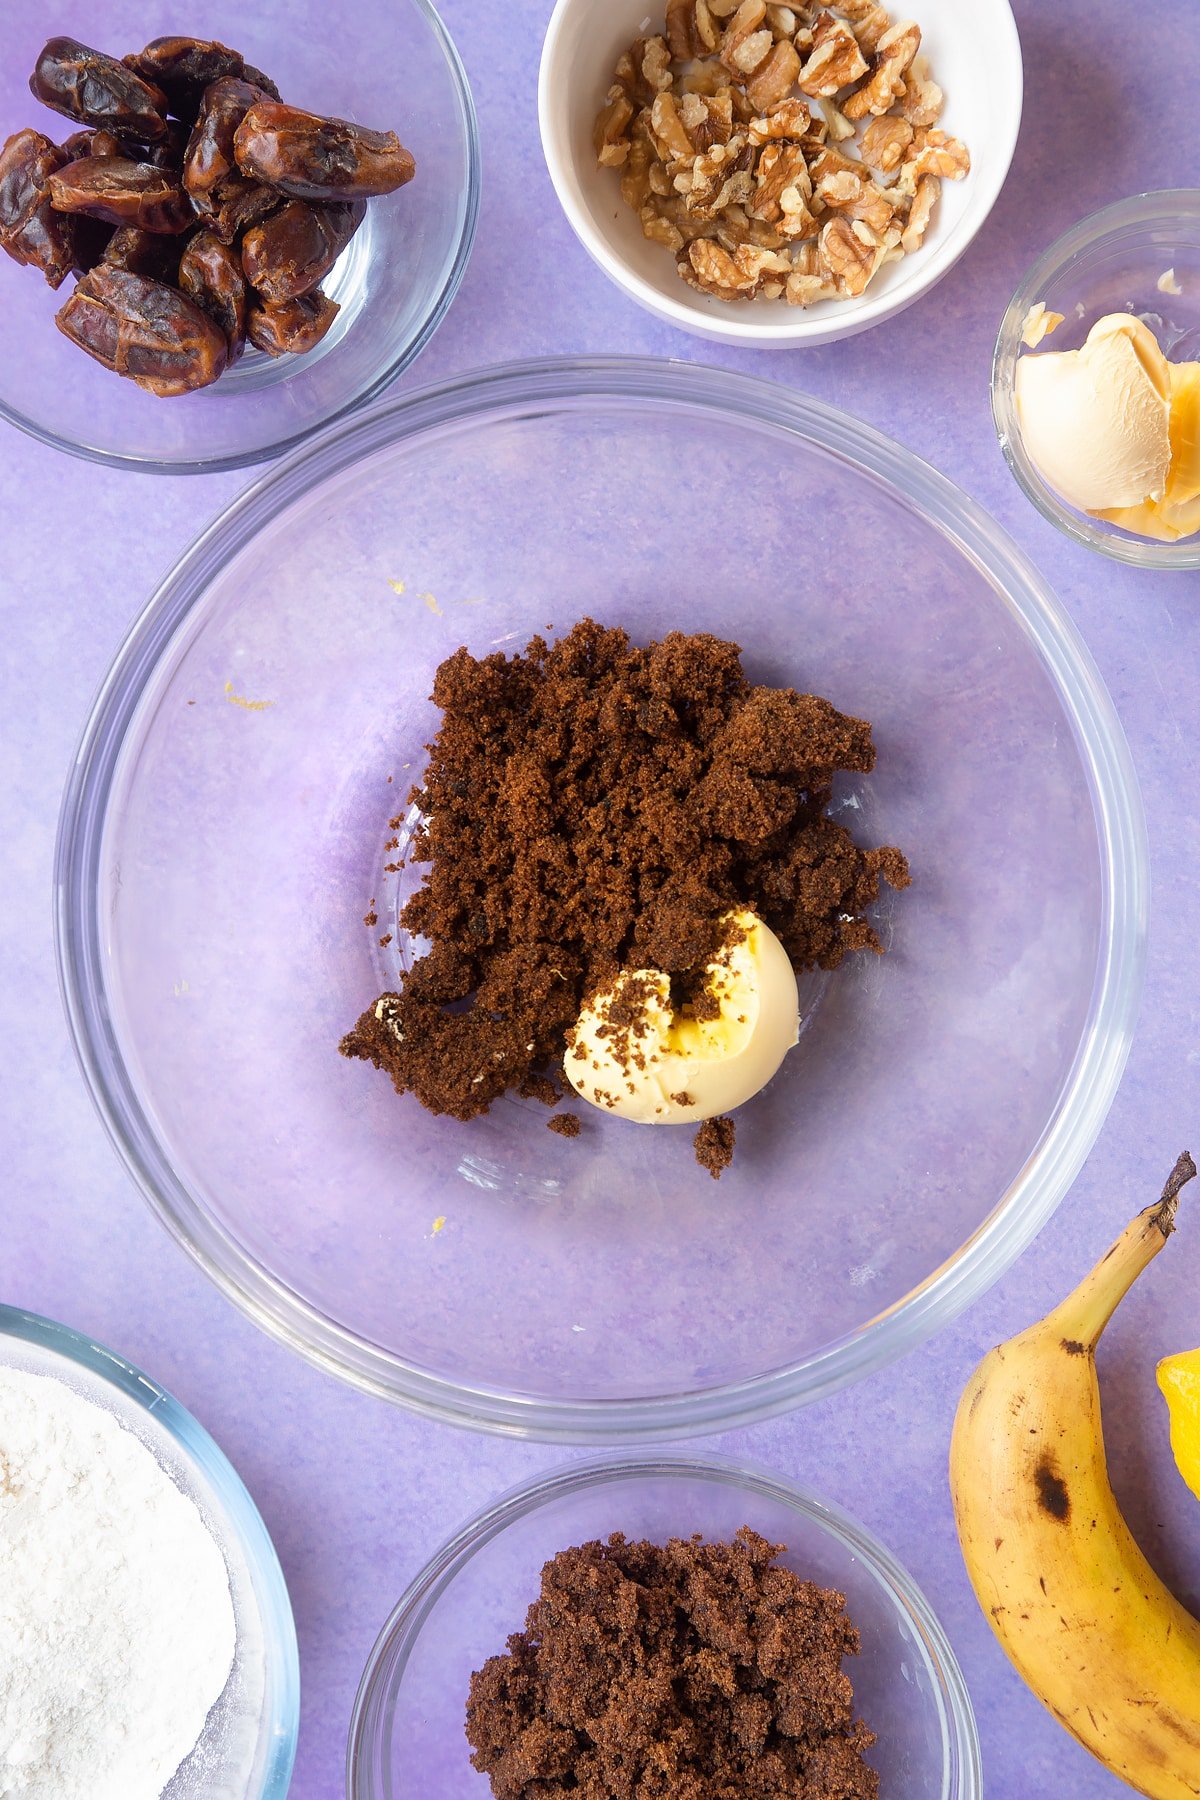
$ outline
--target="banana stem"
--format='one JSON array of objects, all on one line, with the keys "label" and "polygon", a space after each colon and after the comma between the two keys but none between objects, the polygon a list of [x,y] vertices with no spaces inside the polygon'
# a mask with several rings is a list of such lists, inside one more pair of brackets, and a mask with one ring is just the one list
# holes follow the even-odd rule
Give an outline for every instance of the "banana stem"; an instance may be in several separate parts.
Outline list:
[{"label": "banana stem", "polygon": [[1178,1195],[1183,1186],[1198,1173],[1190,1153],[1184,1151],[1177,1160],[1158,1201],[1137,1216],[1074,1291],[1048,1316],[1047,1323],[1058,1329],[1064,1340],[1092,1352],[1121,1299],[1162,1248],[1175,1228]]}]

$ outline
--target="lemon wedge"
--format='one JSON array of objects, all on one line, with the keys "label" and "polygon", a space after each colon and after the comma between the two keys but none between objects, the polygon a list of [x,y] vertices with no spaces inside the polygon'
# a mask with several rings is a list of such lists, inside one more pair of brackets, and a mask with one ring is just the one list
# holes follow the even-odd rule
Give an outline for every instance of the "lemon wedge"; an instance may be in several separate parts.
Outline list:
[{"label": "lemon wedge", "polygon": [[1172,1449],[1181,1476],[1200,1500],[1200,1348],[1161,1359],[1157,1366],[1157,1381],[1166,1399],[1170,1415]]}]

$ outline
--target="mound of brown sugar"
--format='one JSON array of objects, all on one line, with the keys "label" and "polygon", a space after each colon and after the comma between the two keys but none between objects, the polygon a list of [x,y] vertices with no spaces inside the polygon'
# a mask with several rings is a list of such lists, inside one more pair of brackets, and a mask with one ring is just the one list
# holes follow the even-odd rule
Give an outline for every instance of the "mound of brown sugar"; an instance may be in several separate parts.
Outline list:
[{"label": "mound of brown sugar", "polygon": [[673,1539],[664,1547],[614,1536],[562,1552],[543,1567],[540,1598],[529,1609],[525,1627],[471,1679],[465,1726],[475,1768],[488,1775],[497,1800],[700,1800],[874,1800],[879,1778],[863,1759],[875,1736],[853,1714],[853,1689],[841,1661],[859,1651],[859,1636],[844,1610],[844,1598],[773,1564],[781,1549],[744,1527],[730,1545]]},{"label": "mound of brown sugar", "polygon": [[443,713],[422,784],[409,795],[425,818],[408,849],[410,860],[430,864],[426,882],[402,910],[401,925],[430,943],[397,992],[381,995],[341,1042],[343,1054],[368,1059],[434,1112],[470,1119],[505,1091],[561,1070],[564,1036],[585,999],[609,986],[622,966],[652,967],[683,977],[713,953],[727,911],[748,906],[778,934],[796,967],[835,967],[849,951],[882,948],[864,913],[878,897],[881,878],[898,888],[909,882],[906,860],[896,848],[862,850],[826,812],[835,771],[870,772],[876,759],[869,726],[813,695],[749,684],[736,645],[709,635],[676,633],[640,648],[624,632],[584,619],[553,646],[535,636],[524,655],[475,657],[462,647],[438,667],[432,697]]}]

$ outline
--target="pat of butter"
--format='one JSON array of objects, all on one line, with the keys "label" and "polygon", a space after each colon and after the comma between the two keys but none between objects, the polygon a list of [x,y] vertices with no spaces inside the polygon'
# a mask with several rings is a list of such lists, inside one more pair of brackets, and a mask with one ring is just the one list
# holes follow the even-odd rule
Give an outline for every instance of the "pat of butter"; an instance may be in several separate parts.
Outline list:
[{"label": "pat of butter", "polygon": [[792,965],[780,941],[755,914],[743,910],[731,916],[744,935],[718,952],[705,969],[704,990],[718,1006],[716,1016],[703,1020],[676,1012],[672,1006],[670,976],[656,969],[623,971],[611,989],[585,1005],[569,1037],[564,1069],[573,1087],[585,1101],[641,1124],[698,1123],[744,1104],[770,1080],[799,1036],[798,991]]}]

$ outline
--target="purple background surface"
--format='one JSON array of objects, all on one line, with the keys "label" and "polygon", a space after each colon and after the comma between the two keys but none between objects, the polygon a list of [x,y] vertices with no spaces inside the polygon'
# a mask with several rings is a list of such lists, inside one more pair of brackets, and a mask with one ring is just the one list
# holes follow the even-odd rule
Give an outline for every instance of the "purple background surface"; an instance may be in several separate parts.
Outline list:
[{"label": "purple background surface", "polygon": [[[1194,0],[1155,0],[1135,16],[1116,0],[1016,0],[1026,62],[1026,116],[1015,165],[999,205],[970,252],[934,293],[891,324],[830,348],[755,356],[689,340],[637,311],[603,281],[562,221],[542,164],[536,129],[535,71],[549,0],[447,0],[445,12],[473,81],[483,129],[485,193],[480,239],[459,300],[409,385],[517,355],[580,351],[640,352],[722,363],[795,384],[864,418],[937,464],[1000,519],[1040,565],[1089,640],[1124,722],[1144,785],[1155,883],[1147,993],[1127,1077],[1090,1161],[1056,1218],[1009,1276],[959,1324],[882,1376],[794,1417],[713,1441],[812,1484],[863,1518],[913,1571],[941,1615],[963,1663],[980,1721],[988,1795],[1001,1800],[1052,1791],[1063,1800],[1105,1800],[1123,1791],[1032,1700],[1004,1659],[972,1600],[953,1535],[944,1464],[954,1403],[978,1356],[1054,1302],[1157,1186],[1180,1147],[1196,1140],[1200,1030],[1200,708],[1200,575],[1147,575],[1108,564],[1070,545],[1034,514],[1006,473],[991,428],[986,380],[995,325],[1022,269],[1069,222],[1140,188],[1194,184],[1200,164],[1200,117],[1194,105]],[[348,1391],[270,1343],[219,1298],[154,1221],[108,1147],[74,1065],[58,998],[51,937],[51,854],[61,786],[93,693],[132,616],[186,543],[246,478],[156,480],[96,469],[6,432],[0,443],[0,659],[0,829],[6,890],[0,925],[0,1297],[56,1317],[124,1351],[176,1392],[228,1451],[261,1507],[288,1575],[300,1636],[305,1699],[294,1795],[303,1800],[338,1796],[352,1696],[376,1632],[404,1584],[466,1514],[562,1452],[453,1433]],[[1151,1559],[1193,1609],[1200,1609],[1200,1513],[1175,1472],[1153,1371],[1156,1357],[1200,1342],[1200,1198],[1186,1195],[1181,1236],[1121,1310],[1101,1354],[1110,1454],[1116,1488]],[[287,18],[281,0],[264,0],[263,20]]]}]

